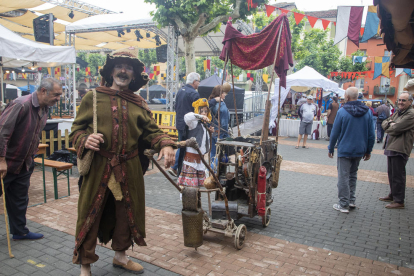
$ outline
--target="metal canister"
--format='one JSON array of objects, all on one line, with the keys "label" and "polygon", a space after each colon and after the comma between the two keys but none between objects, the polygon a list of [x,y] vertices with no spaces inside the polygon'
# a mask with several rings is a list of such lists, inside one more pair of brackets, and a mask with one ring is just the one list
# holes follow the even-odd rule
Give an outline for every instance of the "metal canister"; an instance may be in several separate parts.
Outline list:
[{"label": "metal canister", "polygon": [[196,212],[192,211],[182,211],[183,232],[184,238],[184,244],[186,247],[197,248],[203,244],[203,215],[204,211],[200,209]]}]

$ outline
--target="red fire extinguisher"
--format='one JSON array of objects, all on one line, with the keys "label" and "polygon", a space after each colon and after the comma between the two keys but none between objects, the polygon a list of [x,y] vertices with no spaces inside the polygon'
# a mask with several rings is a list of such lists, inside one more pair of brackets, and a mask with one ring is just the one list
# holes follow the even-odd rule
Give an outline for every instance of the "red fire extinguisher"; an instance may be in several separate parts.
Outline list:
[{"label": "red fire extinguisher", "polygon": [[259,172],[257,184],[257,207],[256,205],[257,211],[259,216],[263,216],[265,215],[266,207],[266,177],[267,171],[265,167],[261,165]]}]

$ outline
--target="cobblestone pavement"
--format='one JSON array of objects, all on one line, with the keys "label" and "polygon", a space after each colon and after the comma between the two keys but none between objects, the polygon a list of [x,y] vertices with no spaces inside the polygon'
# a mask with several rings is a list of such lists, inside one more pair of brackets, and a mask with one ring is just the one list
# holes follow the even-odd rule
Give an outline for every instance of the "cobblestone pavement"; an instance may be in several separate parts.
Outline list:
[{"label": "cobblestone pavement", "polygon": [[[279,150],[284,159],[278,188],[273,190],[274,200],[270,225],[264,229],[259,218],[243,218],[235,224],[245,223],[249,231],[244,249],[238,251],[233,248],[233,240],[217,234],[209,233],[204,236],[204,244],[196,251],[183,246],[181,211],[181,201],[175,188],[155,169],[146,174],[147,238],[148,247],[136,247],[127,253],[148,267],[144,275],[176,273],[183,275],[270,275],[278,274],[299,275],[414,275],[414,222],[411,218],[414,211],[414,189],[407,180],[406,210],[387,210],[377,197],[388,194],[385,157],[381,153],[380,144],[376,144],[372,160],[361,163],[357,188],[357,208],[348,215],[337,212],[331,207],[337,200],[336,159],[327,158],[326,141],[308,141],[309,149],[293,149],[296,139],[286,138],[280,140]],[[25,243],[11,242],[16,259],[8,259],[4,225],[0,223],[0,276],[5,271],[12,269],[12,275],[35,275],[33,270],[39,263],[49,268],[39,275],[77,275],[79,268],[70,263],[73,246],[73,238],[76,219],[77,179],[71,177],[71,196],[53,201],[53,187],[50,182],[51,176],[47,173],[47,191],[48,203],[29,208],[27,216],[31,230],[40,230],[46,234],[45,238],[39,241]],[[110,249],[97,246],[101,258],[93,268],[93,275],[118,275],[110,265],[113,256]],[[42,202],[43,194],[40,173],[32,175],[31,203]],[[407,167],[407,177],[413,179],[413,161],[410,157]],[[68,190],[62,180],[59,184],[59,195],[65,195]],[[206,209],[206,196],[202,195],[203,205]],[[64,274],[50,272],[61,270]]]},{"label": "cobblestone pavement", "polygon": [[[75,275],[79,275],[80,271],[79,265],[73,265],[71,261],[73,252],[74,240],[74,236],[31,221],[28,222],[28,227],[31,231],[44,233],[45,238],[37,241],[11,241],[12,251],[15,257],[12,259],[9,258],[4,220],[4,216],[0,215],[1,224],[0,225],[0,275],[7,275],[20,276],[24,275],[37,276],[51,275],[56,276]],[[92,266],[93,275],[135,275],[111,266],[114,254],[112,250],[98,245],[96,250],[101,259]],[[158,275],[173,276],[178,274],[140,260],[131,259],[141,264],[145,269],[145,275]]]}]

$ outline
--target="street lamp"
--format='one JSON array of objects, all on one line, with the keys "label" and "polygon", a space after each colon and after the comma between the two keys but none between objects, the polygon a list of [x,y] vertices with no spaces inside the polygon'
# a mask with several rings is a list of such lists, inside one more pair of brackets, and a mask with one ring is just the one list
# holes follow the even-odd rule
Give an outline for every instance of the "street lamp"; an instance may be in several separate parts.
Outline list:
[{"label": "street lamp", "polygon": [[387,99],[387,94],[389,90],[390,85],[391,84],[387,83],[383,86],[385,86],[385,102]]}]

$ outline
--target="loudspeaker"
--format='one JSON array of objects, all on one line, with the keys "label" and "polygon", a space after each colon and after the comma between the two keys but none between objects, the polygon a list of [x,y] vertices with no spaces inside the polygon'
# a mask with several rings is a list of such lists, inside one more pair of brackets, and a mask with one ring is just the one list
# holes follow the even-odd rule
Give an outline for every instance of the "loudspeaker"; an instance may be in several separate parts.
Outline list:
[{"label": "loudspeaker", "polygon": [[[49,14],[45,14],[45,15],[37,17],[38,18],[33,19],[33,29],[34,31],[35,41],[39,42],[50,43],[50,38],[49,19]],[[53,36],[53,40],[54,38],[54,34],[52,34]]]},{"label": "loudspeaker", "polygon": [[160,63],[165,63],[167,60],[167,45],[161,45],[163,46],[156,47],[156,49],[157,61]]}]

